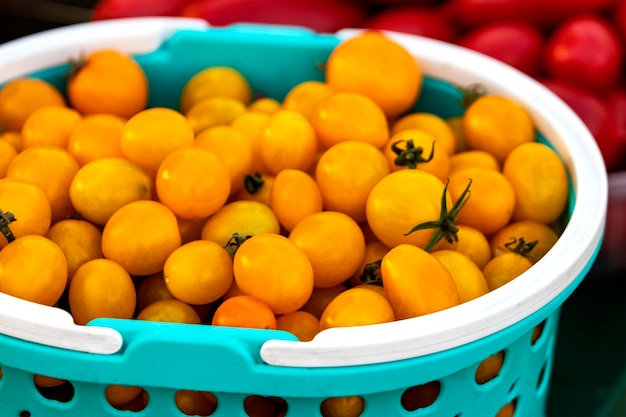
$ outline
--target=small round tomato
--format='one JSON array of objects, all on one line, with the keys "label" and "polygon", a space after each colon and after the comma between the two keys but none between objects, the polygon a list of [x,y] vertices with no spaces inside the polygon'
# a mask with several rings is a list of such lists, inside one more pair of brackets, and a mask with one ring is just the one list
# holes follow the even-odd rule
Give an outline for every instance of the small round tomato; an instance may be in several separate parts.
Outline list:
[{"label": "small round tomato", "polygon": [[249,173],[269,174],[270,170],[266,165],[260,155],[261,143],[261,139],[264,134],[265,128],[270,118],[271,114],[255,111],[247,111],[234,119],[229,125],[239,131],[248,142],[252,152],[252,161]]},{"label": "small round tomato", "polygon": [[314,287],[311,295],[305,304],[300,310],[308,312],[312,314],[319,319],[323,311],[331,300],[340,293],[349,288],[343,283],[342,283],[332,287],[322,288]]},{"label": "small round tomato", "polygon": [[309,80],[311,81],[305,81],[296,85],[289,90],[285,96],[282,103],[283,108],[289,110],[297,111],[304,115],[308,120],[312,120],[313,114],[314,114],[319,103],[333,93],[335,90],[324,81]]},{"label": "small round tomato", "polygon": [[301,341],[311,341],[319,331],[320,324],[319,319],[309,312],[298,310],[293,312],[281,315],[277,319],[277,329],[280,330],[286,331],[293,334]]},{"label": "small round tomato", "polygon": [[226,249],[217,243],[207,240],[198,240],[184,244],[172,252],[167,259],[163,269],[164,279],[169,290],[174,297],[189,304],[196,305],[208,304],[215,301],[226,293],[233,281],[233,275],[232,258]]},{"label": "small round tomato", "polygon": [[121,133],[126,120],[117,116],[106,114],[93,114],[95,115],[84,116],[75,127],[69,137],[67,145],[67,150],[76,160],[81,166],[96,159],[107,157],[123,157],[120,143]]},{"label": "small round tomato", "polygon": [[275,314],[283,314],[297,310],[304,305],[312,293],[314,281],[313,270],[310,262],[303,251],[294,243],[286,237],[278,234],[268,233],[262,233],[246,239],[236,250],[233,260],[234,275],[237,285],[244,294],[253,296],[268,304]]},{"label": "small round tomato", "polygon": [[50,105],[61,106],[65,106],[66,102],[64,96],[55,86],[44,80],[36,78],[20,78],[7,82],[0,90],[0,126],[3,130],[20,132],[25,121],[35,110],[41,107]]},{"label": "small round tomato", "polygon": [[318,146],[315,131],[311,123],[299,112],[288,110],[280,110],[270,115],[260,139],[259,148],[259,155],[266,167],[275,175],[283,169],[290,168],[306,171],[310,168],[314,161]]},{"label": "small round tomato", "polygon": [[437,141],[433,135],[426,131],[412,128],[402,130],[392,136],[384,146],[383,151],[388,161],[391,171],[396,171],[402,169],[419,169],[431,173],[444,182],[450,170],[450,157],[446,149]]},{"label": "small round tomato", "polygon": [[380,106],[366,95],[353,92],[339,92],[331,94],[320,102],[313,113],[311,121],[316,133],[321,148],[328,148],[340,142],[351,140],[358,140],[370,143],[378,148],[382,147],[387,141],[389,137],[389,130],[386,116]]},{"label": "small round tomato", "polygon": [[349,91],[361,93],[373,99],[383,110],[388,117],[393,118],[408,111],[414,104],[421,90],[423,76],[421,68],[417,60],[402,46],[379,31],[369,30],[344,41],[334,48],[326,64],[326,79],[329,85],[338,91]]},{"label": "small round tomato", "polygon": [[162,271],[145,277],[140,280],[137,285],[136,295],[137,299],[136,304],[136,310],[140,311],[153,302],[161,300],[171,299],[175,298],[169,290],[165,281]]},{"label": "small round tomato", "polygon": [[51,240],[43,236],[37,235],[28,235],[17,238],[3,248],[0,252],[0,292],[29,301],[45,305],[52,306],[59,300],[67,285],[67,262],[61,248]]},{"label": "small round tomato", "polygon": [[72,180],[69,191],[71,202],[81,217],[99,226],[103,226],[113,214],[117,210],[128,203],[134,201],[152,199],[152,180],[146,172],[135,164],[124,158],[114,157],[96,159],[84,165],[77,171]]},{"label": "small round tomato", "polygon": [[185,114],[196,104],[205,99],[215,97],[226,97],[235,99],[246,106],[250,103],[252,96],[252,92],[249,84],[245,77],[237,70],[231,67],[217,66],[213,66],[200,71],[192,76],[184,86],[180,98],[180,111]]},{"label": "small round tomato", "polygon": [[534,264],[547,253],[557,241],[559,236],[555,229],[544,223],[533,220],[520,220],[507,225],[490,237],[490,245],[493,257],[510,250],[508,248],[511,242],[519,241],[521,239],[528,243],[535,242],[527,256]]},{"label": "small round tomato", "polygon": [[530,259],[525,256],[512,251],[510,252],[504,252],[494,257],[483,267],[482,271],[489,287],[490,291],[494,290],[511,281],[516,278],[531,267],[533,264]]},{"label": "small round tomato", "polygon": [[366,217],[365,208],[368,196],[373,187],[390,172],[389,164],[382,151],[369,143],[358,141],[347,141],[338,143],[327,150],[321,155],[316,166],[315,177],[321,192],[325,210],[339,211],[347,214],[358,222],[364,221]]},{"label": "small round tomato", "polygon": [[123,129],[120,143],[123,155],[131,161],[143,168],[155,172],[165,157],[174,150],[194,144],[194,131],[185,117],[176,111],[168,108],[155,107],[137,113],[127,121]]},{"label": "small round tomato", "polygon": [[66,149],[68,144],[70,136],[83,117],[75,110],[64,106],[52,105],[41,107],[34,111],[25,121],[21,130],[23,149],[38,145],[54,145]]},{"label": "small round tomato", "polygon": [[13,159],[17,156],[18,152],[14,146],[8,141],[0,140],[0,178],[4,178],[9,165]]},{"label": "small round tomato", "polygon": [[94,319],[102,317],[113,318],[132,318],[134,314],[136,305],[136,293],[133,281],[128,273],[122,266],[111,260],[101,258],[88,261],[78,268],[69,285],[69,303],[72,316],[77,324],[85,324]]},{"label": "small round tomato", "polygon": [[320,318],[320,330],[331,328],[359,326],[392,322],[395,318],[394,311],[389,301],[382,295],[374,291],[367,289],[354,287],[344,291],[331,300],[324,310]]},{"label": "small round tomato", "polygon": [[321,211],[307,216],[297,223],[288,236],[291,241],[304,252],[313,267],[315,287],[333,287],[347,280],[357,271],[364,257],[365,249],[365,239],[362,231],[357,222],[347,215],[339,212],[331,211]]},{"label": "small round tomato", "polygon": [[[322,196],[318,185],[314,179],[305,172],[295,169],[283,169],[276,176],[270,194],[270,205],[274,213],[282,226],[289,232],[304,218],[315,213],[321,212],[323,207],[322,200]],[[293,199],[296,194],[298,199]]]},{"label": "small round tomato", "polygon": [[208,218],[202,227],[201,234],[201,239],[213,241],[224,247],[228,245],[229,242],[235,233],[243,237],[256,235],[262,233],[271,233],[278,234],[280,231],[280,224],[274,212],[266,205],[260,202],[252,200],[240,200],[231,202],[226,204],[215,213]]},{"label": "small round tomato", "polygon": [[451,274],[454,280],[458,290],[461,303],[477,298],[489,292],[486,280],[480,268],[466,255],[460,252],[453,250],[438,250],[432,252],[432,255],[444,264]]},{"label": "small round tomato", "polygon": [[444,189],[444,183],[434,175],[425,171],[417,169],[407,169],[394,172],[381,179],[372,189],[367,199],[367,221],[372,231],[378,239],[390,248],[403,243],[408,243],[425,248],[434,233],[434,229],[419,230],[409,233],[416,225],[439,220],[441,216],[442,198],[445,198],[447,208],[452,208],[452,200],[449,192]]},{"label": "small round tomato", "polygon": [[276,329],[277,323],[275,314],[268,304],[258,298],[248,295],[238,295],[227,299],[220,304],[214,313],[211,324],[215,326],[241,327],[246,328],[269,329]]},{"label": "small round tomato", "polygon": [[141,200],[128,203],[116,211],[109,219],[104,227],[102,237],[102,252],[106,258],[115,261],[124,267],[132,276],[140,276],[153,274],[162,270],[165,263],[170,254],[181,245],[181,239],[176,218],[173,212],[163,204],[152,200]]},{"label": "small round tomato", "polygon": [[[483,95],[470,104],[463,118],[463,128],[465,140],[470,149],[484,150],[492,154],[502,163],[511,150],[522,143],[533,142],[535,138],[534,124],[528,112],[516,102],[508,98],[495,95]],[[504,136],[508,140],[501,140]]]},{"label": "small round tomato", "polygon": [[501,169],[501,165],[497,159],[493,155],[488,152],[480,150],[469,150],[465,151],[461,151],[450,156],[450,172],[457,171],[468,168],[477,168],[492,169],[498,171]]},{"label": "small round tomato", "polygon": [[503,164],[502,173],[512,187],[515,194],[515,206],[512,218],[518,220],[530,219],[549,224],[557,220],[564,210],[569,197],[568,178],[566,169],[558,154],[546,145],[536,142],[521,145],[512,151]]},{"label": "small round tomato", "polygon": [[278,100],[268,97],[259,97],[251,102],[247,108],[247,110],[261,112],[265,113],[272,114],[282,108],[282,104]]},{"label": "small round tomato", "polygon": [[173,151],[165,157],[159,166],[156,177],[156,190],[160,201],[169,208],[178,216],[190,219],[204,218],[214,213],[224,205],[230,194],[231,179],[229,171],[216,155],[198,146],[192,146],[178,149]]},{"label": "small round tomato", "polygon": [[454,154],[456,150],[456,144],[455,133],[446,120],[434,114],[425,112],[414,112],[401,117],[393,123],[391,132],[393,136],[403,130],[410,129],[418,129],[430,133],[438,144],[444,150],[450,155]]},{"label": "small round tomato", "polygon": [[67,94],[72,107],[81,113],[85,114],[102,113],[113,114],[124,118],[128,118],[145,109],[148,103],[148,83],[144,71],[132,57],[119,51],[108,49],[100,49],[90,54],[76,64],[67,86]]},{"label": "small round tomato", "polygon": [[212,97],[206,98],[195,104],[184,114],[193,130],[196,135],[200,133],[204,130],[212,127],[228,125],[239,116],[246,112],[246,106],[235,98],[221,97]]},{"label": "small round tomato", "polygon": [[446,249],[456,251],[467,255],[481,270],[492,257],[492,253],[489,240],[485,234],[478,229],[468,226],[458,224],[456,236],[458,240],[450,242],[446,240],[441,240],[432,250],[442,250]]},{"label": "small round tomato", "polygon": [[136,318],[138,320],[173,323],[200,324],[201,320],[195,309],[190,305],[174,298],[155,301],[143,308],[138,314]]},{"label": "small round tomato", "polygon": [[189,390],[180,390],[174,395],[176,406],[183,414],[191,416],[208,416],[214,413],[217,407],[217,398],[209,392]]},{"label": "small round tomato", "polygon": [[7,168],[6,177],[17,179],[37,185],[42,188],[48,197],[52,211],[52,222],[67,218],[76,213],[70,198],[70,188],[72,180],[80,168],[77,162],[68,151],[60,147],[52,145],[37,145],[25,149],[16,156]]},{"label": "small round tomato", "polygon": [[420,316],[452,307],[460,303],[460,296],[454,278],[445,265],[430,253],[416,246],[409,244],[401,244],[391,249],[382,259],[381,266],[381,275],[385,294],[395,312],[396,319],[402,319]]}]

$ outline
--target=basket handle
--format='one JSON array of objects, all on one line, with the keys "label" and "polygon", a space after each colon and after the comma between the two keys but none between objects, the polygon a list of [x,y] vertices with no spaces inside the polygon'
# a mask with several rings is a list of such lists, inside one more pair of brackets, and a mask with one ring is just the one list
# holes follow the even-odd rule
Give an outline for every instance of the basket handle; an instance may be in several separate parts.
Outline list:
[{"label": "basket handle", "polygon": [[121,334],[116,330],[108,327],[88,326],[82,326],[75,324],[71,315],[66,311],[59,308],[47,306],[23,300],[0,292],[0,333],[20,339],[49,346],[97,354],[112,354],[117,352],[121,349],[123,342]]}]

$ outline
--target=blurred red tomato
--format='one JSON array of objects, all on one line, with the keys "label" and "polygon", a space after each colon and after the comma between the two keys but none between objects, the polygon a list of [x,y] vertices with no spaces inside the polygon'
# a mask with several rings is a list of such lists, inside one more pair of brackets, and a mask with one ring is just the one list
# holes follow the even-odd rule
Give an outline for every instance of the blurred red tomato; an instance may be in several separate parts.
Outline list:
[{"label": "blurred red tomato", "polygon": [[181,16],[202,18],[208,21],[211,25],[220,26],[241,22],[250,23],[260,23],[303,26],[319,32],[333,32],[346,27],[360,27],[365,17],[364,8],[354,2],[345,0],[196,0],[182,10]]},{"label": "blurred red tomato", "polygon": [[117,18],[151,16],[177,16],[181,11],[191,0],[161,0],[157,1],[151,0],[99,0],[94,7],[92,15],[92,20],[101,20]]},{"label": "blurred red tomato", "polygon": [[480,26],[465,34],[457,43],[461,45],[493,57],[531,76],[538,76],[541,69],[542,54],[544,39],[543,32],[535,26],[527,23],[512,21],[501,21]]},{"label": "blurred red tomato", "polygon": [[554,25],[569,17],[586,12],[594,12],[605,11],[614,5],[617,0],[450,0],[445,3],[446,7],[458,23],[467,27],[473,27],[488,23],[513,19],[546,26]]},{"label": "blurred red tomato", "polygon": [[365,21],[363,27],[368,28],[384,30],[389,30],[423,36],[448,42],[452,42],[457,36],[456,30],[448,16],[441,10],[435,7],[421,7],[420,6],[398,6],[385,8]]},{"label": "blurred red tomato", "polygon": [[621,35],[624,42],[626,42],[626,1],[619,1],[617,4],[613,14],[613,19]]},{"label": "blurred red tomato", "polygon": [[594,137],[603,156],[608,171],[612,171],[616,169],[626,155],[626,143],[620,140],[616,126],[616,122],[613,114],[606,103],[600,96],[580,87],[561,80],[553,79],[545,79],[540,81],[572,108],[572,109],[586,125]]},{"label": "blurred red tomato", "polygon": [[616,134],[620,142],[626,143],[626,87],[622,87],[613,90],[608,93],[606,100],[609,110],[613,115],[613,119],[615,126]]},{"label": "blurred red tomato", "polygon": [[623,66],[624,54],[619,36],[614,27],[607,21],[595,15],[581,15],[568,20],[559,25],[547,40],[544,59],[547,72],[550,76],[564,80],[595,91],[603,91],[615,85],[620,77]]}]

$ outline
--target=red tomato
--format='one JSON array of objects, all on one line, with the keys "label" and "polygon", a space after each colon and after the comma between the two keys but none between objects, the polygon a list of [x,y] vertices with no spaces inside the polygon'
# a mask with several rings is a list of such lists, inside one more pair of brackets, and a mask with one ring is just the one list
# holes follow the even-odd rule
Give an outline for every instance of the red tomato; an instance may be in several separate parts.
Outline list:
[{"label": "red tomato", "polygon": [[96,3],[92,15],[92,20],[103,20],[107,19],[131,17],[152,16],[177,16],[183,8],[191,0],[161,0],[157,1],[151,0],[101,0]]},{"label": "red tomato", "polygon": [[616,7],[613,13],[613,19],[623,39],[626,43],[626,1],[621,1],[616,3]]},{"label": "red tomato", "polygon": [[345,0],[267,0],[263,1],[255,0],[196,0],[183,9],[181,16],[203,18],[213,25],[218,26],[241,22],[252,23],[261,23],[304,26],[319,32],[333,32],[346,27],[359,27],[365,16],[364,9],[355,3]]},{"label": "red tomato", "polygon": [[565,19],[581,13],[605,11],[615,4],[616,0],[450,0],[444,4],[448,10],[458,23],[468,27],[474,27],[482,24],[510,19],[514,19],[538,24],[544,26],[551,26],[557,24]]},{"label": "red tomato", "polygon": [[[610,92],[607,96],[606,100],[609,110],[612,114],[617,138],[619,143],[626,147],[626,87],[621,87]],[[619,169],[626,169],[626,155],[619,165]]]},{"label": "red tomato", "polygon": [[559,25],[547,40],[544,59],[547,73],[553,77],[558,78],[595,91],[603,91],[615,85],[620,77],[623,68],[624,54],[619,36],[615,28],[607,21],[599,16],[591,15],[581,15],[568,20]]},{"label": "red tomato", "polygon": [[390,6],[375,14],[365,21],[363,27],[367,28],[383,30],[390,30],[423,36],[444,41],[451,42],[456,38],[457,32],[448,15],[438,8],[434,7],[422,7],[411,5],[402,5],[398,6]]},{"label": "red tomato", "polygon": [[619,140],[613,115],[604,101],[598,95],[579,87],[560,80],[553,79],[543,80],[542,83],[568,104],[586,125],[594,137],[604,158],[608,171],[614,170],[624,156],[626,148],[623,141]]},{"label": "red tomato", "polygon": [[488,55],[514,67],[530,76],[537,76],[540,71],[544,38],[543,33],[537,26],[522,22],[508,21],[503,21],[482,25],[470,31],[456,42],[460,45]]}]

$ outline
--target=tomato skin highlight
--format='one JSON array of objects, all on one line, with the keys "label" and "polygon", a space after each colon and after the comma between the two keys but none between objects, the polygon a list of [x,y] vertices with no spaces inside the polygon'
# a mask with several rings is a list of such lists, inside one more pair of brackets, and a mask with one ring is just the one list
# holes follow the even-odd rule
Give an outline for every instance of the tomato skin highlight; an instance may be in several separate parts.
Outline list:
[{"label": "tomato skin highlight", "polygon": [[397,319],[409,318],[423,315],[446,309],[460,304],[460,296],[453,277],[444,265],[431,254],[416,246],[408,244],[401,244],[391,249],[382,259],[381,266],[381,272],[385,294],[393,308]]}]

